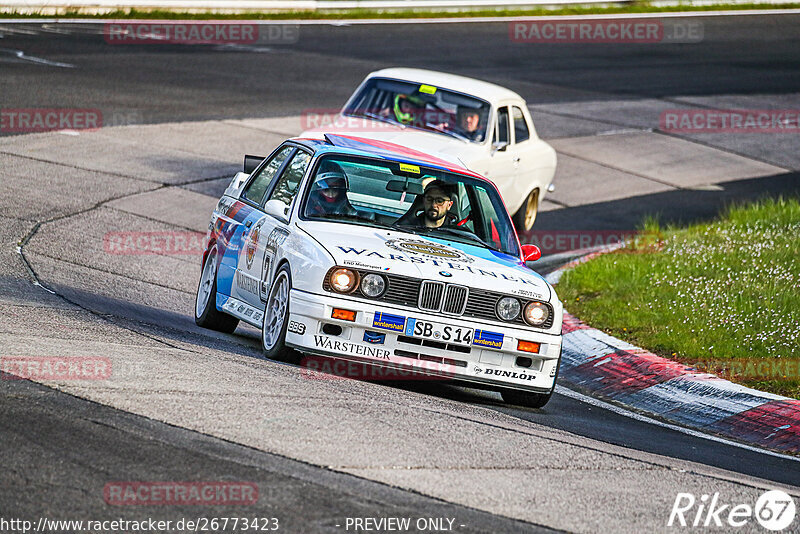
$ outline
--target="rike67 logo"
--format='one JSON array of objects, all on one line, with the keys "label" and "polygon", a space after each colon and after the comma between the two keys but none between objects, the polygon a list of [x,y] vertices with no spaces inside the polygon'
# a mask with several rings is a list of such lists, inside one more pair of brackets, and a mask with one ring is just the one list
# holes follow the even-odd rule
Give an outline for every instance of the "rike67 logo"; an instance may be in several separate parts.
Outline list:
[{"label": "rike67 logo", "polygon": [[760,526],[771,531],[782,531],[792,526],[796,513],[795,502],[791,496],[781,490],[772,490],[764,493],[757,500],[754,505],[721,502],[719,493],[708,495],[704,494],[698,499],[692,493],[679,493],[675,500],[667,523],[667,527],[688,527],[721,528],[728,532],[731,528],[743,527],[755,519]]}]

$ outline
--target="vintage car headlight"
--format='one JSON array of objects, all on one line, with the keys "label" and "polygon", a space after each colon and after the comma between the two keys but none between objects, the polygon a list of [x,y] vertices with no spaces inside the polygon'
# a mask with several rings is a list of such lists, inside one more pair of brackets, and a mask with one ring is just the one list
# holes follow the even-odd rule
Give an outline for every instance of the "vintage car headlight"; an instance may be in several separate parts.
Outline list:
[{"label": "vintage car headlight", "polygon": [[524,317],[526,322],[533,326],[541,326],[546,322],[549,316],[549,310],[547,306],[540,302],[530,302],[525,306]]},{"label": "vintage car headlight", "polygon": [[371,273],[363,276],[360,287],[363,294],[368,297],[373,298],[379,297],[386,290],[386,283],[383,277],[377,274]]},{"label": "vintage car headlight", "polygon": [[330,282],[331,287],[336,291],[342,293],[350,293],[355,287],[358,280],[357,274],[353,270],[342,268],[338,268],[331,273]]},{"label": "vintage car headlight", "polygon": [[516,298],[510,297],[503,297],[498,302],[496,306],[496,312],[499,318],[505,321],[512,321],[519,315],[521,308],[520,302]]}]

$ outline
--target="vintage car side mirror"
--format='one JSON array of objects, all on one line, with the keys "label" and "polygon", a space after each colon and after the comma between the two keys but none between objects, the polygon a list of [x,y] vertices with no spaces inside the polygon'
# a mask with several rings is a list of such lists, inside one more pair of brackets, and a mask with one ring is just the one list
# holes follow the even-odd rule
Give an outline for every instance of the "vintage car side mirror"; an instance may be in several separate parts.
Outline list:
[{"label": "vintage car side mirror", "polygon": [[501,141],[497,141],[492,143],[492,153],[494,153],[500,151],[505,151],[509,143]]},{"label": "vintage car side mirror", "polygon": [[288,222],[287,214],[289,207],[281,201],[277,199],[272,199],[267,202],[265,206],[265,210],[266,214],[270,215],[284,222]]},{"label": "vintage car side mirror", "polygon": [[527,244],[522,246],[522,254],[525,262],[531,261],[535,261],[541,258],[541,251],[537,245]]}]

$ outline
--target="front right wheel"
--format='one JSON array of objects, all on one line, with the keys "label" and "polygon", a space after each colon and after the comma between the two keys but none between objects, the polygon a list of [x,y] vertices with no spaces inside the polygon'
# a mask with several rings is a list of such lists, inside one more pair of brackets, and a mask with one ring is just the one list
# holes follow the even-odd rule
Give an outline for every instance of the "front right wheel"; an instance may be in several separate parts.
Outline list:
[{"label": "front right wheel", "polygon": [[547,404],[552,396],[552,391],[548,393],[536,393],[524,391],[507,389],[500,392],[505,403],[510,404],[534,408],[542,408]]},{"label": "front right wheel", "polygon": [[284,361],[289,360],[292,350],[285,345],[285,340],[288,323],[291,283],[291,275],[288,265],[283,265],[275,275],[263,317],[262,330],[262,347],[265,355],[269,358]]}]

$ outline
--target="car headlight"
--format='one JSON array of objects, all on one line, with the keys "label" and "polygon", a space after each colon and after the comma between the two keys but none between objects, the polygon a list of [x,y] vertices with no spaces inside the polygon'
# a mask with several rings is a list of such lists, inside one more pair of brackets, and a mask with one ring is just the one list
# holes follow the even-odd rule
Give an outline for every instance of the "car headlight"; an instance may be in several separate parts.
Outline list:
[{"label": "car headlight", "polygon": [[549,309],[544,303],[538,302],[530,302],[525,306],[524,317],[525,321],[532,326],[541,326],[546,322],[549,316]]},{"label": "car headlight", "polygon": [[358,280],[357,274],[353,270],[342,268],[338,268],[331,273],[330,282],[331,287],[336,291],[342,293],[349,293],[355,288]]},{"label": "car headlight", "polygon": [[386,290],[386,283],[383,277],[377,274],[371,273],[363,276],[360,286],[362,293],[366,296],[372,298],[379,297]]},{"label": "car headlight", "polygon": [[496,311],[498,317],[505,321],[512,321],[519,315],[521,308],[520,302],[516,298],[510,297],[503,297],[497,302]]}]

